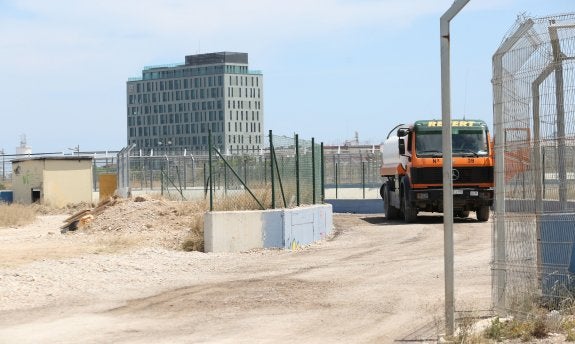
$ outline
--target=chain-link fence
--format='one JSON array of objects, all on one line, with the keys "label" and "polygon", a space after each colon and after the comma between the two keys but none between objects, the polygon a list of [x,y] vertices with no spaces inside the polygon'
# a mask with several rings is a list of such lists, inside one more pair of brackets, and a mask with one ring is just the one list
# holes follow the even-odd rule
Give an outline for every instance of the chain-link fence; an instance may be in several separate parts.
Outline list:
[{"label": "chain-link fence", "polygon": [[575,159],[575,13],[559,16],[536,18],[519,18],[493,57],[494,119],[496,159],[496,191],[493,248],[493,302],[500,312],[521,312],[534,302],[556,307],[566,300],[573,300],[575,285]]},{"label": "chain-link fence", "polygon": [[258,152],[247,154],[224,155],[216,149],[211,149],[211,154],[203,155],[186,154],[180,155],[145,156],[136,150],[129,152],[127,147],[118,154],[118,189],[126,189],[133,193],[137,192],[156,193],[168,198],[185,200],[196,199],[208,199],[212,210],[237,210],[294,207],[299,205],[321,203],[324,198],[323,189],[322,145],[309,140],[299,140],[298,137],[275,136],[270,133],[265,148]]},{"label": "chain-link fence", "polygon": [[380,168],[382,163],[379,145],[358,145],[356,146],[346,146],[342,147],[336,146],[326,147],[324,151],[325,173],[325,180],[326,198],[332,198],[336,199],[341,198],[380,198],[379,189],[382,184],[380,173]]}]

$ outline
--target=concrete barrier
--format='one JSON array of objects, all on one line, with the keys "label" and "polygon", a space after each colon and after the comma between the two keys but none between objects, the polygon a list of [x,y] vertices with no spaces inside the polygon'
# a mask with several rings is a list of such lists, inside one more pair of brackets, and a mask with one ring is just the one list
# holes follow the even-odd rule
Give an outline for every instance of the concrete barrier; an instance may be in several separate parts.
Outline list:
[{"label": "concrete barrier", "polygon": [[384,209],[382,199],[326,199],[325,202],[331,204],[333,208],[333,213],[345,213],[368,214],[372,214],[383,213]]},{"label": "concrete barrier", "polygon": [[332,232],[333,225],[332,206],[328,204],[323,204],[289,209],[281,209],[257,211],[242,211],[208,212],[204,218],[204,242],[205,252],[240,252],[260,248],[280,248],[293,249],[324,238]]}]

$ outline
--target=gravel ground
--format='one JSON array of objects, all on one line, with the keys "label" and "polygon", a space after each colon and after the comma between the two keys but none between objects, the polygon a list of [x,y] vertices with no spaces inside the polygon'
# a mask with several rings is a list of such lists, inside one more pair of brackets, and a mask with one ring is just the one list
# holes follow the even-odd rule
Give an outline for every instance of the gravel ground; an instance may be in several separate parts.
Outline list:
[{"label": "gravel ground", "polygon": [[[397,222],[387,222],[382,216],[334,215],[337,231],[333,237],[296,251],[261,250],[239,253],[204,253],[175,250],[165,243],[186,228],[158,229],[149,217],[139,233],[132,222],[130,232],[111,224],[112,230],[102,230],[106,225],[63,235],[58,230],[66,215],[49,215],[26,227],[0,229],[0,343],[100,343],[104,342],[127,343],[300,343],[349,343],[434,342],[442,331],[443,301],[443,225],[439,216],[421,216],[419,224],[407,225]],[[457,309],[479,313],[488,312],[490,307],[490,223],[479,223],[471,219],[455,223]],[[157,218],[169,225],[170,212]]]}]

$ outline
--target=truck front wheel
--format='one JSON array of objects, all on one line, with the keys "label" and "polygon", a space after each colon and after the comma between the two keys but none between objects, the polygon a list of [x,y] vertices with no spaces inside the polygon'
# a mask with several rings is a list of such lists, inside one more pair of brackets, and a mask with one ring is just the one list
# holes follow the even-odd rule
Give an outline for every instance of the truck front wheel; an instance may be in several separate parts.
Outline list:
[{"label": "truck front wheel", "polygon": [[411,223],[416,221],[417,219],[417,215],[418,211],[416,207],[412,206],[409,201],[408,198],[407,192],[404,192],[402,201],[403,205],[403,209],[404,221],[407,223]]},{"label": "truck front wheel", "polygon": [[484,222],[488,221],[490,214],[490,207],[488,206],[480,206],[476,211],[477,220],[480,222]]},{"label": "truck front wheel", "polygon": [[387,183],[383,183],[380,193],[382,194],[382,196],[384,204],[384,209],[385,215],[387,220],[393,220],[399,218],[399,213],[398,209],[392,206],[390,200],[389,193],[389,189]]}]

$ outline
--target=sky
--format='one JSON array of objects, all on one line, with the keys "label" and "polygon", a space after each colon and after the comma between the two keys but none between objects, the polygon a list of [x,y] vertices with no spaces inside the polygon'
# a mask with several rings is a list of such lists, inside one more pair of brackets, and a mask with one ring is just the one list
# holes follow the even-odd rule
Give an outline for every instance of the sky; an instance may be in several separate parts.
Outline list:
[{"label": "sky", "polygon": [[[225,51],[245,52],[249,54],[249,70],[262,70],[264,81],[264,128],[276,134],[311,139],[330,145],[342,144],[356,135],[363,144],[380,144],[395,125],[422,119],[440,119],[441,115],[439,17],[453,4],[452,0],[295,0],[288,1],[256,0],[113,0],[88,1],[68,0],[0,0],[0,150],[13,155],[24,134],[33,153],[84,151],[117,151],[126,145],[126,83],[129,77],[139,77],[144,66],[184,62],[185,55]],[[520,14],[536,17],[575,11],[573,0],[472,0],[451,22],[451,61],[452,117],[485,119],[492,131],[492,55]]]}]

